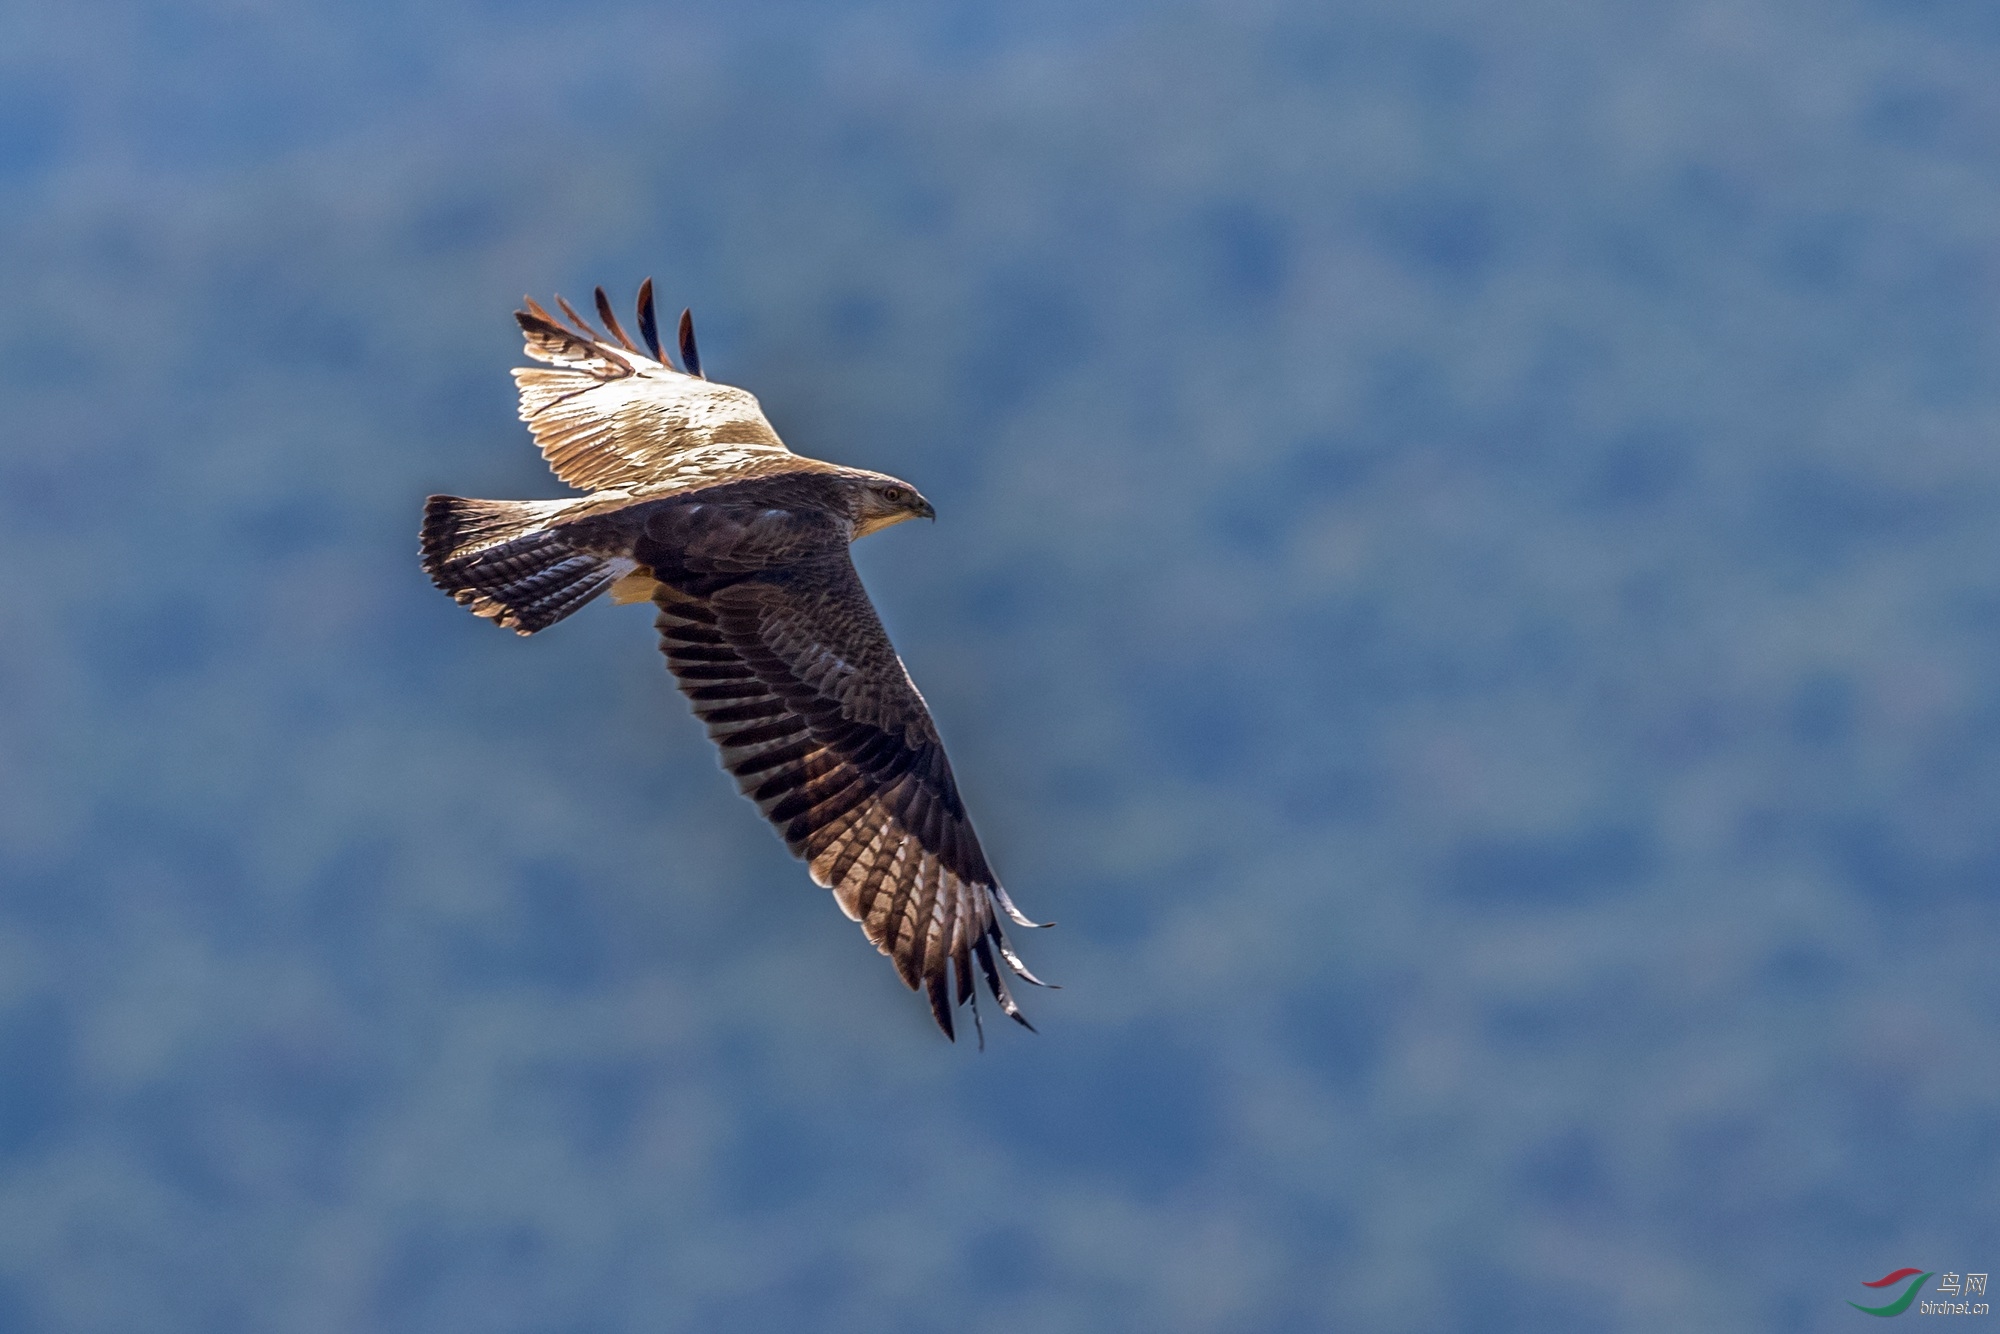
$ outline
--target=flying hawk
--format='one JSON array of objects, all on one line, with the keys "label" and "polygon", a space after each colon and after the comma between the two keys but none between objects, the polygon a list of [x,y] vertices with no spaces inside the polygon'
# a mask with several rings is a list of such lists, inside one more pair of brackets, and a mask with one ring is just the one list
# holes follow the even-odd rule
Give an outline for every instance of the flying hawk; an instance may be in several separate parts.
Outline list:
[{"label": "flying hawk", "polygon": [[529,299],[516,316],[535,367],[515,369],[522,417],[558,478],[587,495],[556,501],[499,501],[430,496],[421,533],[422,564],[436,586],[479,615],[526,636],[550,626],[608,589],[614,602],[652,601],[666,661],[738,783],[912,989],[923,987],[939,1028],[953,1038],[951,984],[979,1028],[975,967],[1004,1013],[1028,1026],[997,963],[1040,986],[1009,945],[999,914],[1028,927],[984,859],[928,709],[891,644],[848,555],[851,541],[934,509],[912,486],[891,476],[798,456],[786,448],[750,393],[705,379],[687,311],[677,330],[683,370],[662,350],[649,278],[640,288],[637,316],[644,353],[620,325],[601,287],[595,303],[607,337],[557,297],[567,323]]}]

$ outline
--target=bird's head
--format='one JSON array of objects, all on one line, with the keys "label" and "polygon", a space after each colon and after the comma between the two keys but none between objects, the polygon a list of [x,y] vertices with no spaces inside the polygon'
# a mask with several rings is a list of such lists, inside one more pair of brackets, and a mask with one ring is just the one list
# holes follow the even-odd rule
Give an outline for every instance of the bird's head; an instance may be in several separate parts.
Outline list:
[{"label": "bird's head", "polygon": [[854,515],[855,538],[859,538],[908,519],[936,517],[934,508],[912,485],[885,474],[858,472],[854,475],[851,493]]}]

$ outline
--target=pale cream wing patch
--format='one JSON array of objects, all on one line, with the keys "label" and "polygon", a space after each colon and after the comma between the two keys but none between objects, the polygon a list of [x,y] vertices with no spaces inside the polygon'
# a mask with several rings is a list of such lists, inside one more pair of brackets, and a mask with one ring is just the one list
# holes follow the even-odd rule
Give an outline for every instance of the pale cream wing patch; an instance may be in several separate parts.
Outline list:
[{"label": "pale cream wing patch", "polygon": [[561,480],[582,490],[633,490],[695,484],[727,474],[759,456],[789,454],[753,394],[684,373],[653,358],[570,329],[537,308],[516,313],[523,330],[527,355],[547,366],[515,368],[521,419],[528,424],[546,460]]}]

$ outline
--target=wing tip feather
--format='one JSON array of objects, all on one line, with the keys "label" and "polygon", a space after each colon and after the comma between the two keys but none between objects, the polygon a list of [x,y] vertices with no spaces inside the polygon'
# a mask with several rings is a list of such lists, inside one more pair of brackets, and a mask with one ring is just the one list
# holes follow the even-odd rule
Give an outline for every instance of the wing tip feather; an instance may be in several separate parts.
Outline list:
[{"label": "wing tip feather", "polygon": [[988,887],[995,900],[1009,918],[1018,925],[1031,929],[1046,929],[1055,925],[1055,922],[1038,923],[1027,917],[1017,908],[1003,887],[997,881]]},{"label": "wing tip feather", "polygon": [[595,288],[594,294],[596,309],[602,322],[624,350],[637,354],[641,351],[633,342],[617,318],[604,288],[600,285]]},{"label": "wing tip feather", "polygon": [[637,299],[637,311],[641,334],[654,359],[664,365],[672,366],[661,346],[654,300],[653,279],[649,276],[641,282]]},{"label": "wing tip feather", "polygon": [[947,975],[942,969],[924,977],[924,987],[934,1020],[948,1040],[956,1042],[956,1037],[949,1000]]},{"label": "wing tip feather", "polygon": [[609,341],[593,327],[559,292],[555,298],[559,307],[564,313],[573,329],[580,332],[591,341],[602,344]]},{"label": "wing tip feather", "polygon": [[679,348],[686,373],[697,378],[705,379],[696,342],[691,312],[691,308],[684,308],[679,320],[678,331]]}]

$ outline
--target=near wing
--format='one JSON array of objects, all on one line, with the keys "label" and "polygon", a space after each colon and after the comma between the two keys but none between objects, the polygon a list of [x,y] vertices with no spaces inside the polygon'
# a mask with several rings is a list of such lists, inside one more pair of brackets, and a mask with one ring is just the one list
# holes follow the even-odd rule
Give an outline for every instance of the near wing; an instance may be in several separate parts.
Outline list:
[{"label": "near wing", "polygon": [[549,366],[514,369],[520,397],[519,412],[558,478],[582,490],[659,488],[708,482],[730,465],[759,453],[789,454],[751,393],[701,378],[690,319],[684,313],[679,334],[683,357],[693,375],[676,370],[659,346],[650,280],[641,289],[638,321],[652,356],[638,350],[618,323],[601,288],[597,292],[598,312],[613,336],[602,336],[558,297],[569,323],[558,320],[531,299],[515,316],[524,333],[526,355]]},{"label": "near wing", "polygon": [[663,650],[681,688],[721,749],[722,761],[799,856],[913,989],[924,988],[940,1029],[954,1036],[947,969],[956,985],[956,1004],[972,999],[978,1024],[974,963],[1004,1012],[1027,1027],[994,956],[1023,979],[1040,985],[1009,947],[996,911],[1033,927],[1012,905],[984,859],[927,708],[898,658],[844,550],[695,597],[662,585],[656,597]]}]

